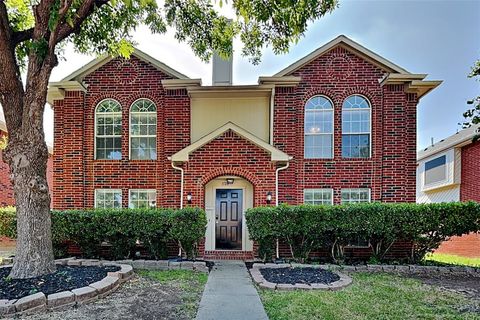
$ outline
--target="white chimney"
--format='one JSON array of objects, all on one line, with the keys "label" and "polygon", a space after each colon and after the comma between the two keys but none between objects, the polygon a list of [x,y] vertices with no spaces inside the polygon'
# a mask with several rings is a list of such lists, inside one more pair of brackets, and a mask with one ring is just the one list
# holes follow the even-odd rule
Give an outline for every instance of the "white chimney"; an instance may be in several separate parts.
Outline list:
[{"label": "white chimney", "polygon": [[225,60],[218,55],[214,53],[212,61],[213,68],[212,73],[212,86],[228,86],[232,85],[233,56],[226,60]]}]

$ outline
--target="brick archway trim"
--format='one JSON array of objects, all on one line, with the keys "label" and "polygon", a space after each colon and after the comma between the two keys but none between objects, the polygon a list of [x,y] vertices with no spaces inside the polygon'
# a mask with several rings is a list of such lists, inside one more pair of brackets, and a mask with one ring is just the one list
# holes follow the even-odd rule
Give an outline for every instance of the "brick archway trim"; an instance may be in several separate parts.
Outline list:
[{"label": "brick archway trim", "polygon": [[209,182],[214,179],[221,176],[229,175],[238,176],[243,178],[250,182],[253,186],[260,185],[260,179],[254,174],[246,170],[239,168],[216,168],[205,174],[200,182],[201,186],[205,186]]}]

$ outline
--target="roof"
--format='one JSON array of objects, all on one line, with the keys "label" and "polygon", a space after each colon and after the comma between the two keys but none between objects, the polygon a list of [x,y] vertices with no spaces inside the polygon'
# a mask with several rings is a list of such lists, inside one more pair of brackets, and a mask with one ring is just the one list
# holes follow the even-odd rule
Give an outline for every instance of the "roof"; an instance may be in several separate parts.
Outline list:
[{"label": "roof", "polygon": [[189,160],[189,155],[195,151],[229,130],[231,130],[271,154],[271,161],[288,161],[293,158],[276,148],[232,122],[227,122],[227,123],[201,138],[192,144],[179,151],[173,155],[169,159],[173,162],[185,162]]},{"label": "roof", "polygon": [[475,136],[480,134],[480,125],[475,125],[468,128],[460,131],[422,150],[417,153],[417,161],[421,160],[436,154],[452,148],[466,145],[472,143],[472,140]]},{"label": "roof", "polygon": [[357,43],[344,35],[341,35],[334,39],[292,64],[275,74],[274,77],[280,77],[288,75],[302,67],[332,49],[338,45],[342,45],[369,61],[381,67],[389,72],[408,74],[411,73],[406,70]]},{"label": "roof", "polygon": [[[115,58],[109,55],[105,55],[91,61],[81,68],[70,74],[61,80],[60,82],[80,80],[84,78],[87,75],[93,72],[113,59]],[[161,71],[175,78],[180,79],[189,79],[187,76],[173,69],[162,62],[135,48],[132,55],[148,63],[156,68]]]}]

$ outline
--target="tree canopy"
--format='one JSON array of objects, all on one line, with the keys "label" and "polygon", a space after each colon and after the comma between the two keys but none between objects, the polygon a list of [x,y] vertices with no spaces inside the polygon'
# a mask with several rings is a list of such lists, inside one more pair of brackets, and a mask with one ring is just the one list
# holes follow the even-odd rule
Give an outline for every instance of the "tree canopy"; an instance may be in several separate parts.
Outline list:
[{"label": "tree canopy", "polygon": [[[466,120],[463,124],[464,128],[472,126],[470,125],[480,124],[480,94],[468,102],[468,104],[473,106],[471,108],[464,112],[463,116],[464,116]],[[477,81],[480,81],[480,59],[475,62],[475,63],[468,77],[471,78],[476,78]]]}]

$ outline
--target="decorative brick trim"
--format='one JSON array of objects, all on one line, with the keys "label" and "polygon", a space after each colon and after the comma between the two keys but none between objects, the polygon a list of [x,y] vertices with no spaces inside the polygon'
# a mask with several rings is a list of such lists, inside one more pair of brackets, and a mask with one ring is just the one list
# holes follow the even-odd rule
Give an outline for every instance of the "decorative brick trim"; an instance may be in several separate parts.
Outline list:
[{"label": "decorative brick trim", "polygon": [[244,169],[240,168],[231,168],[219,167],[221,168],[216,168],[205,174],[201,181],[200,180],[200,185],[203,186],[212,180],[218,177],[226,175],[230,175],[239,176],[247,180],[255,186],[260,183],[260,180],[252,173]]}]

